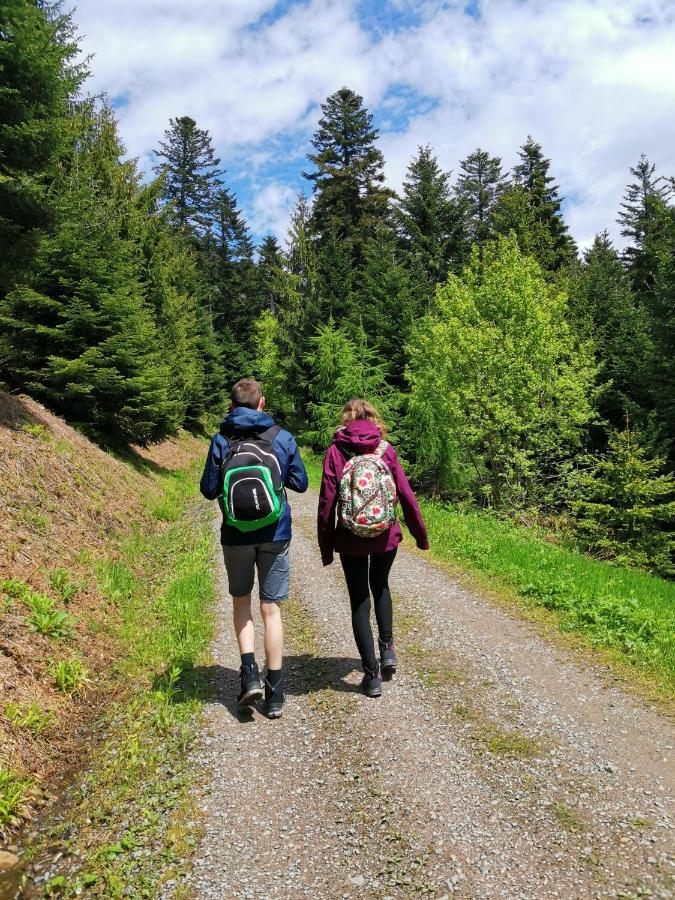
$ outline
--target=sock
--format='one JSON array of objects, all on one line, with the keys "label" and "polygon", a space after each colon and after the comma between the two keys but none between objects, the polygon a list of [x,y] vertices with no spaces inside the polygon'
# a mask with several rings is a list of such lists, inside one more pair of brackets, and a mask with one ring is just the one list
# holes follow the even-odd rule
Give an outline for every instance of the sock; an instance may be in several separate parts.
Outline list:
[{"label": "sock", "polygon": [[255,654],[252,652],[246,653],[241,654],[241,662],[242,666],[250,667],[255,664]]},{"label": "sock", "polygon": [[271,687],[274,688],[278,686],[282,681],[282,669],[274,670],[268,669],[266,677]]}]

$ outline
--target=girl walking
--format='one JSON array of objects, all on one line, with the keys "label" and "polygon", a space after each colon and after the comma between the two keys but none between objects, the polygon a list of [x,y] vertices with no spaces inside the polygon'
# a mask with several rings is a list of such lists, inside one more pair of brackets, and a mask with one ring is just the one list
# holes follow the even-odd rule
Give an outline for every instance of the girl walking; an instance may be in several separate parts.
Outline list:
[{"label": "girl walking", "polygon": [[[385,429],[374,406],[362,398],[349,400],[342,410],[341,422],[325,455],[318,511],[318,539],[324,566],[332,564],[335,551],[339,554],[350,598],[353,632],[364,670],[362,688],[368,697],[381,697],[381,678],[389,679],[396,671],[397,662],[393,640],[393,611],[388,579],[403,534],[394,514],[399,502],[404,519],[419,549],[426,550],[429,546],[426,529],[415,497],[393,447],[384,439]],[[379,635],[379,663],[376,657],[370,619],[370,592],[372,592]]]}]

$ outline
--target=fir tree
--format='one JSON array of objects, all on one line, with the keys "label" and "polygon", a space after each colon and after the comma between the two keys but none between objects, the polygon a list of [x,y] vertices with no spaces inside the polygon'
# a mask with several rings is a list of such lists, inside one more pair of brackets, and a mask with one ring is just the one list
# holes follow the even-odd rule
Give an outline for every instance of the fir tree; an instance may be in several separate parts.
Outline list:
[{"label": "fir tree", "polygon": [[554,178],[549,175],[550,161],[544,157],[541,146],[530,135],[521,147],[519,153],[521,162],[514,167],[514,179],[526,192],[530,207],[534,210],[538,221],[547,228],[552,238],[554,255],[551,268],[556,269],[568,262],[576,255],[576,249],[560,211],[562,199],[559,195],[559,187],[554,182]]},{"label": "fir tree", "polygon": [[165,161],[155,166],[155,171],[164,177],[164,197],[173,207],[176,224],[179,229],[196,237],[203,237],[213,223],[214,195],[218,188],[220,177],[225,171],[218,168],[220,161],[215,154],[208,131],[198,128],[196,122],[188,116],[183,116],[170,120],[170,126],[165,132],[165,137],[155,155]]},{"label": "fir tree", "polygon": [[2,4],[0,27],[0,297],[29,268],[40,237],[53,220],[53,210],[47,193],[58,159],[67,148],[69,103],[86,75],[84,68],[72,64],[77,51],[70,17],[61,15],[51,6],[27,0],[8,0]]},{"label": "fir tree", "polygon": [[344,86],[329,97],[321,107],[323,113],[311,142],[315,152],[308,154],[308,159],[315,167],[314,171],[304,174],[312,183],[315,196],[312,217],[313,230],[322,244],[332,240],[344,243],[355,261],[360,261],[361,247],[376,222],[387,215],[391,192],[384,188],[383,156],[375,144],[379,132],[372,126],[372,116],[363,105],[363,98]]},{"label": "fir tree", "polygon": [[408,265],[412,272],[423,272],[425,276],[424,292],[431,292],[435,284],[444,281],[450,268],[457,265],[462,258],[461,220],[458,205],[451,197],[448,174],[441,169],[429,145],[418,148],[418,154],[410,163],[404,183],[402,196],[396,206],[396,217],[397,228]]},{"label": "fir tree", "polygon": [[469,247],[476,243],[480,244],[492,237],[491,212],[505,185],[506,174],[502,172],[500,157],[492,157],[484,150],[478,148],[460,163],[461,172],[454,190],[463,210],[466,235]]}]

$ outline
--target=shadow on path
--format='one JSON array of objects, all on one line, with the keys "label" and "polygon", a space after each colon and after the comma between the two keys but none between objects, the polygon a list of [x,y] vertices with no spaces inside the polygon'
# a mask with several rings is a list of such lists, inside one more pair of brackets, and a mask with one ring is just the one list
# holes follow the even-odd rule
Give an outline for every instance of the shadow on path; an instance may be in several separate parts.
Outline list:
[{"label": "shadow on path", "polygon": [[[317,657],[310,654],[289,654],[284,659],[284,685],[287,696],[299,696],[327,689],[342,692],[359,692],[359,686],[345,681],[347,676],[361,667],[360,659],[347,657]],[[180,703],[195,699],[213,703],[219,703],[238,721],[246,722],[251,719],[250,713],[238,710],[236,701],[239,690],[239,670],[217,664],[185,669],[174,686],[173,703]],[[157,676],[156,683],[161,684],[167,676]]]}]

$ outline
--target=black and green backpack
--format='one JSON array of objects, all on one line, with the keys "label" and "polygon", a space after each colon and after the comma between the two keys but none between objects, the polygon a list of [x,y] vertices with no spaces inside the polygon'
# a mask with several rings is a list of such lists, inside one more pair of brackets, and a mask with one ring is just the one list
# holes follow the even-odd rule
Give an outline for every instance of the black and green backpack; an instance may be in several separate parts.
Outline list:
[{"label": "black and green backpack", "polygon": [[278,521],[282,514],[284,502],[284,491],[280,465],[271,443],[281,427],[275,425],[258,434],[254,433],[236,438],[228,437],[229,449],[221,468],[225,522],[243,532],[255,531]]}]

